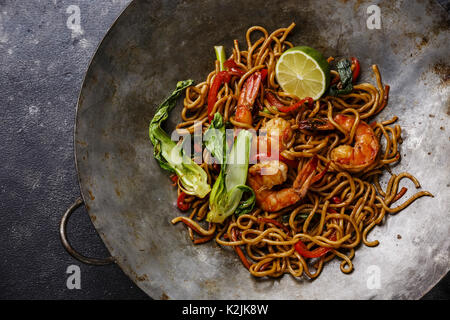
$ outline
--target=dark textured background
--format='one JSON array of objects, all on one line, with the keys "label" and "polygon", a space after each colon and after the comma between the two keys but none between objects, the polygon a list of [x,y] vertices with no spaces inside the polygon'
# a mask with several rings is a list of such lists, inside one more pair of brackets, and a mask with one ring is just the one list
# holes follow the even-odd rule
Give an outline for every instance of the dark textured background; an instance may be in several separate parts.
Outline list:
[{"label": "dark textured background", "polygon": [[[61,245],[58,234],[58,225],[62,214],[79,195],[79,189],[73,154],[73,130],[77,97],[90,59],[99,43],[109,27],[130,1],[126,0],[0,0],[0,211],[0,299],[144,299],[149,298],[115,265],[99,267],[83,265],[67,254]],[[68,226],[70,239],[74,247],[88,256],[101,257],[109,255],[84,209],[80,208],[72,217]],[[66,268],[74,263],[81,268],[81,290],[69,290],[66,286]],[[450,282],[448,274],[435,288],[426,295],[425,299],[450,299],[449,286]],[[70,15],[66,10],[71,5],[77,5],[81,11],[81,33],[74,32],[67,27],[67,20]],[[448,11],[448,1],[441,1]]]}]

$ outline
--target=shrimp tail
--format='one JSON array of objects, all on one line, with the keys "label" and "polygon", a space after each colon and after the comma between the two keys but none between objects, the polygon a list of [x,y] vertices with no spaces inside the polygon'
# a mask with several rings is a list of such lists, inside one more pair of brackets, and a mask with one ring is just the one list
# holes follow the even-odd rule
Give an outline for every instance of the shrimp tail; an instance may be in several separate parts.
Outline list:
[{"label": "shrimp tail", "polygon": [[262,76],[261,72],[255,72],[246,80],[240,93],[236,110],[235,119],[236,121],[244,123],[251,125],[253,121],[251,111],[257,97],[262,80]]},{"label": "shrimp tail", "polygon": [[314,181],[315,175],[315,171],[317,167],[318,162],[318,158],[315,154],[302,169],[293,184],[293,186],[294,190],[299,194],[301,198],[305,196],[309,188]]}]

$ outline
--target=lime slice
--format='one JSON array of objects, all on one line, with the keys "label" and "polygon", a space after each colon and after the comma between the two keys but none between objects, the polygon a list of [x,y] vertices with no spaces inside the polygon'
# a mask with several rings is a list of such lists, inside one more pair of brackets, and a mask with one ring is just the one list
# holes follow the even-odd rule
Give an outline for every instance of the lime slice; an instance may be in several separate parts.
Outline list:
[{"label": "lime slice", "polygon": [[275,71],[277,82],[285,92],[292,94],[301,99],[308,97],[317,100],[324,94],[328,87],[330,80],[330,71],[328,62],[321,53],[314,49],[306,46],[298,46],[289,49],[282,54],[277,62]]}]

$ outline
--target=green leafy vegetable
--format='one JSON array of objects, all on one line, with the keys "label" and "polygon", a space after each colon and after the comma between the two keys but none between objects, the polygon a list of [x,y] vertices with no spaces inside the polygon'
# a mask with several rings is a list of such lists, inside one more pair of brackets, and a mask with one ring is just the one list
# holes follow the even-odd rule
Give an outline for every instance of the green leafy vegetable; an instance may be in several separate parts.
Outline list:
[{"label": "green leafy vegetable", "polygon": [[184,81],[179,81],[174,92],[159,106],[155,115],[151,121],[149,127],[149,136],[154,148],[154,156],[162,168],[170,172],[176,173],[179,178],[182,187],[187,194],[199,196],[201,198],[205,197],[210,191],[210,187],[207,181],[207,173],[189,157],[185,155],[181,144],[176,144],[161,127],[161,123],[166,120],[170,112],[175,106],[179,96],[185,89],[193,84],[193,80],[186,80]]},{"label": "green leafy vegetable", "polygon": [[346,59],[343,59],[337,62],[336,67],[340,77],[340,82],[330,87],[329,94],[335,96],[343,94],[347,94],[351,92],[353,88],[352,83],[353,73],[351,69],[351,65],[350,61]]},{"label": "green leafy vegetable", "polygon": [[220,164],[224,163],[224,159],[226,154],[226,145],[223,143],[226,141],[225,132],[225,126],[223,122],[223,119],[220,113],[215,113],[214,117],[208,129],[205,133],[203,137],[203,141],[205,146],[216,159]]},{"label": "green leafy vegetable", "polygon": [[[214,141],[218,141],[222,137],[222,144],[212,145],[210,138],[205,143],[208,149],[217,159],[222,161],[221,171],[211,191],[210,198],[210,211],[207,217],[207,221],[217,223],[221,223],[229,216],[234,213],[239,215],[250,212],[254,208],[255,198],[253,190],[244,183],[246,183],[252,134],[245,130],[240,131],[234,143],[228,156],[227,155],[227,148],[225,132],[225,127],[219,113],[216,113],[211,126],[208,130],[206,135],[211,128],[215,129],[215,136]],[[241,201],[242,197],[245,192],[249,192],[250,196],[247,200]],[[220,159],[220,151],[222,151],[222,156]]]}]

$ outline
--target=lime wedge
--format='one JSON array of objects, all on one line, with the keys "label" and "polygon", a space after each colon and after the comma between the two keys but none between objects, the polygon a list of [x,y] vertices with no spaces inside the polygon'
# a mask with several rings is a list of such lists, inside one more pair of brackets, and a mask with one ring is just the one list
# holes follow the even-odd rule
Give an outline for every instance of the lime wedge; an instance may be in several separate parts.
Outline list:
[{"label": "lime wedge", "polygon": [[301,99],[308,97],[317,100],[324,94],[328,87],[330,80],[330,71],[328,62],[321,53],[314,49],[306,46],[298,46],[286,50],[280,57],[276,65],[275,71],[277,82],[285,92],[292,94]]}]

